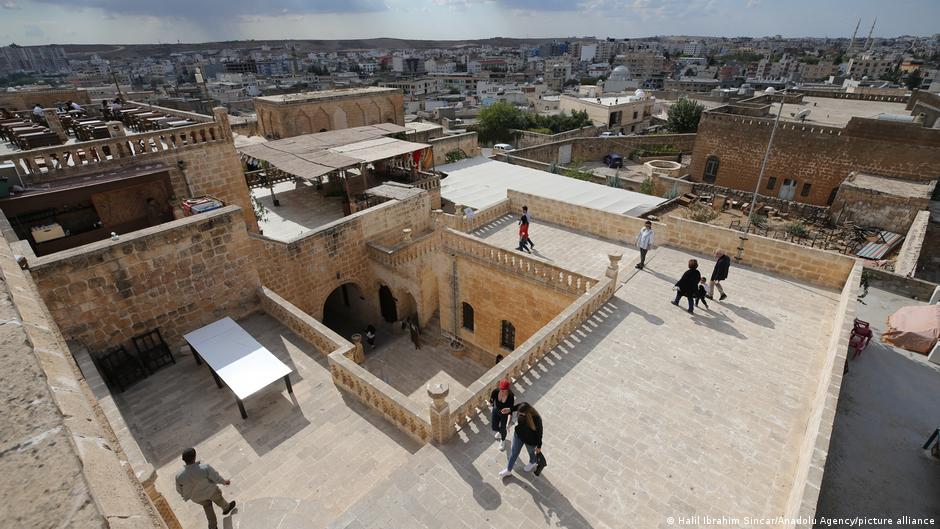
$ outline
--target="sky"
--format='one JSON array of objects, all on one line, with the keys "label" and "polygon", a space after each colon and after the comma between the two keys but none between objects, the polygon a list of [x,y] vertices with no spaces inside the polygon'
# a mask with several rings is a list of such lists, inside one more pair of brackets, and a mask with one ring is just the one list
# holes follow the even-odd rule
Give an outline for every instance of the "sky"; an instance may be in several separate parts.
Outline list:
[{"label": "sky", "polygon": [[607,0],[47,0],[0,0],[0,44],[16,43],[22,45],[82,43],[124,44],[193,42],[252,39],[332,39],[385,37],[440,40],[503,37],[562,37],[585,36],[628,38],[661,35],[731,36],[780,36],[849,37],[861,17],[860,36],[867,36],[873,18],[878,18],[874,36],[891,37],[905,34],[927,36],[940,32],[940,0]]}]

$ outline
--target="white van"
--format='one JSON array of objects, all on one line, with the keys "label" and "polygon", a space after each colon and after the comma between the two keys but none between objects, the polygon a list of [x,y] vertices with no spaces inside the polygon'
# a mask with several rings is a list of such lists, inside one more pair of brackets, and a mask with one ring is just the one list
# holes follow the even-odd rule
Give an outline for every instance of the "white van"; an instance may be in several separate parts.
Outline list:
[{"label": "white van", "polygon": [[498,143],[493,146],[493,150],[498,150],[504,152],[509,152],[515,150],[513,146],[509,144],[502,143]]}]

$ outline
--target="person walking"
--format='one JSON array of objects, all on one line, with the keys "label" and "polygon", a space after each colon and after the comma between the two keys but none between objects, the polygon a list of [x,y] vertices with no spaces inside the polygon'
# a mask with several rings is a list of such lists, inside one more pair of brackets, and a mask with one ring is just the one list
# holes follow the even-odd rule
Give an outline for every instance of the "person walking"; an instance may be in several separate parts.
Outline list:
[{"label": "person walking", "polygon": [[523,206],[522,210],[523,212],[518,222],[519,226],[519,245],[516,250],[531,252],[531,248],[534,248],[534,244],[529,237],[529,230],[530,218],[528,214],[527,206]]},{"label": "person walking", "polygon": [[509,381],[504,379],[499,382],[498,387],[491,392],[490,398],[490,402],[492,406],[491,419],[491,428],[495,433],[495,437],[499,442],[498,447],[499,451],[504,451],[508,424],[511,418],[512,410],[514,403],[514,394],[511,390]]},{"label": "person walking", "polygon": [[524,445],[529,455],[529,463],[524,466],[525,471],[531,471],[537,467],[537,460],[542,448],[543,428],[542,420],[536,409],[525,401],[513,406],[512,410],[517,412],[517,421],[508,458],[508,466],[497,475],[503,479],[510,475]]},{"label": "person walking", "polygon": [[698,264],[696,259],[690,259],[688,263],[688,268],[681,278],[675,285],[676,295],[675,300],[670,302],[678,307],[681,297],[688,297],[688,308],[686,312],[693,313],[693,301],[697,294],[698,286],[701,279],[701,273],[697,270]]},{"label": "person walking", "polygon": [[653,248],[654,242],[654,234],[651,221],[647,220],[644,225],[644,226],[636,236],[636,245],[640,253],[640,263],[637,264],[635,268],[642,270],[645,265],[645,259],[648,251]]},{"label": "person walking", "polygon": [[366,329],[366,334],[365,332],[367,342],[370,347],[370,351],[375,349],[375,344],[376,330],[373,324],[369,324]]},{"label": "person walking", "polygon": [[236,501],[226,502],[218,485],[230,485],[230,480],[224,479],[212,466],[196,461],[196,450],[191,447],[182,451],[182,458],[185,465],[176,475],[176,490],[185,501],[190,501],[202,505],[208,522],[208,529],[217,529],[217,520],[213,504],[218,505],[222,510],[222,516],[228,515],[236,506]]},{"label": "person walking", "polygon": [[421,348],[420,343],[420,330],[416,321],[416,318],[409,317],[408,322],[408,326],[411,339],[414,345],[416,350]]},{"label": "person walking", "polygon": [[717,259],[711,276],[709,292],[708,295],[709,299],[714,299],[714,290],[717,289],[720,293],[719,301],[726,299],[727,297],[722,287],[721,282],[727,278],[731,263],[731,257],[727,255],[719,248],[715,250],[714,254]]},{"label": "person walking", "polygon": [[702,277],[699,284],[695,301],[695,306],[698,307],[700,302],[707,310],[709,306],[705,300],[707,296],[707,291],[706,278]]}]

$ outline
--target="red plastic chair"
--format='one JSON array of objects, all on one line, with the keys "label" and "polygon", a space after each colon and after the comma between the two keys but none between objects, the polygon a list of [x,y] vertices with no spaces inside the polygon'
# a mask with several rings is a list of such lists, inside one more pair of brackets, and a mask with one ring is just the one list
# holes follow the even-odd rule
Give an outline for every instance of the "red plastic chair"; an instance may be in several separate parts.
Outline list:
[{"label": "red plastic chair", "polygon": [[853,349],[854,351],[852,359],[856,359],[867,346],[873,334],[869,322],[855,319],[850,338],[849,347]]}]

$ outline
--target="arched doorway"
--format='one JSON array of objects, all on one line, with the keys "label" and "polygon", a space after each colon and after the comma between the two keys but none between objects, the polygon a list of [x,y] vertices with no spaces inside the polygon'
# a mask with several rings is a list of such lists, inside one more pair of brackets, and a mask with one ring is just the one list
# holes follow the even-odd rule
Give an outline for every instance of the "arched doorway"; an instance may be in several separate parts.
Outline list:
[{"label": "arched doorway", "polygon": [[379,289],[379,300],[380,308],[383,319],[387,322],[393,322],[398,321],[397,305],[396,300],[392,293],[391,289],[385,285],[381,285]]},{"label": "arched doorway", "polygon": [[354,283],[345,283],[335,288],[327,298],[324,304],[323,321],[325,325],[339,334],[347,338],[355,333],[363,333],[366,326],[373,323],[373,313],[366,300],[359,286]]}]

